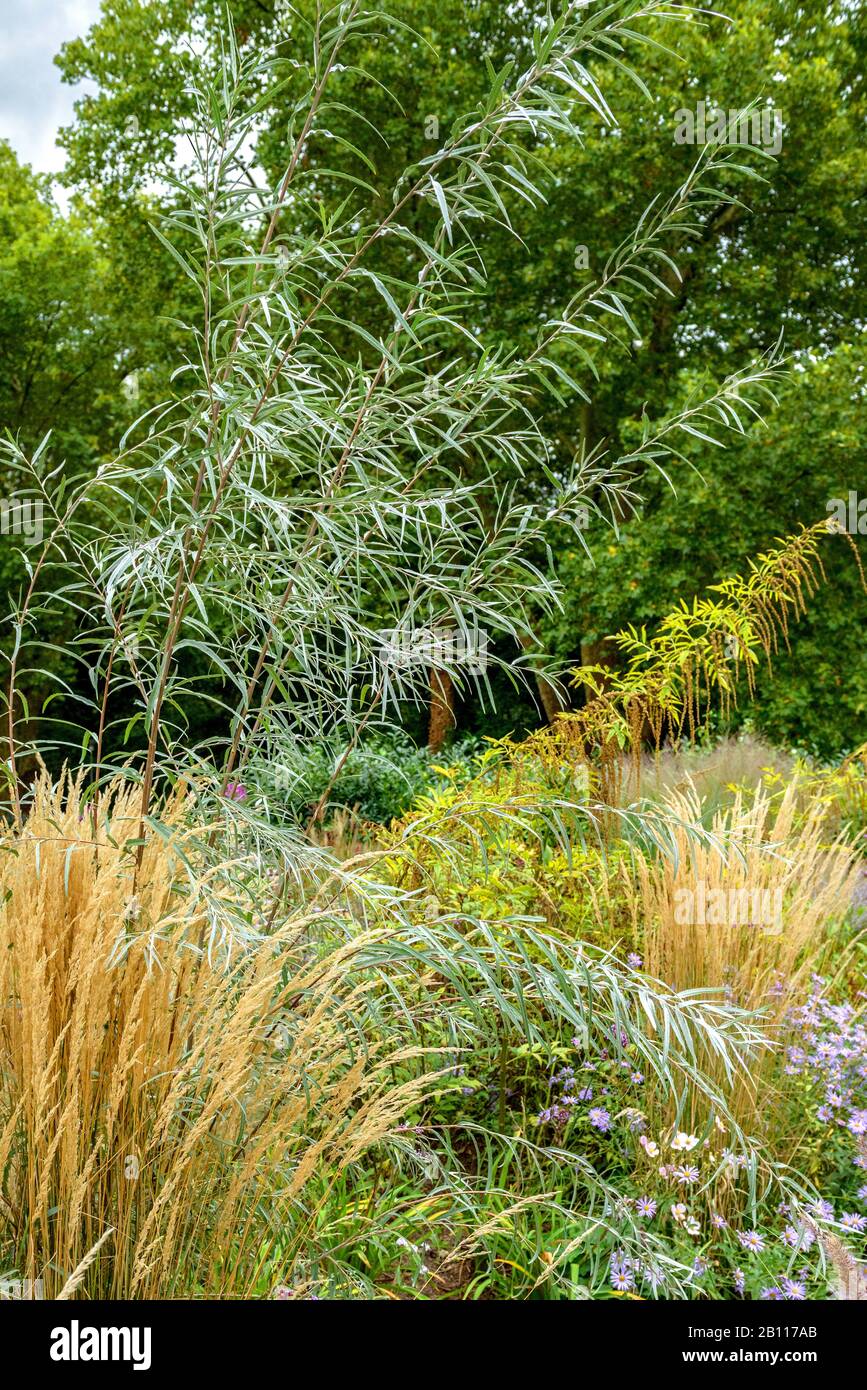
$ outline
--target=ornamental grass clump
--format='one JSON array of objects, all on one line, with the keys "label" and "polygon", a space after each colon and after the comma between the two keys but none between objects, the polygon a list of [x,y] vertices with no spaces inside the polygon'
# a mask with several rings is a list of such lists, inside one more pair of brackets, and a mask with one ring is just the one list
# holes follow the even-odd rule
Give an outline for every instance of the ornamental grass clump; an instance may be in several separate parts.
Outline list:
[{"label": "ornamental grass clump", "polygon": [[194,899],[177,872],[189,831],[184,822],[186,801],[180,796],[163,812],[175,840],[149,839],[132,895],[133,858],[125,843],[135,830],[137,789],[114,787],[103,798],[98,819],[85,808],[77,782],[60,790],[42,781],[21,834],[7,838],[0,867],[0,1175],[0,1266],[6,1277],[42,1282],[45,1298],[57,1297],[71,1280],[76,1297],[241,1296],[290,1279],[293,1263],[292,1233],[307,1185],[325,1169],[333,1183],[393,1128],[429,1085],[408,1047],[381,1022],[375,1043],[359,1035],[357,1026],[371,985],[351,969],[365,937],[323,951],[298,946],[300,921],[285,922],[268,938],[228,958],[213,961],[195,945],[200,923]]},{"label": "ornamental grass clump", "polygon": [[[732,806],[715,814],[710,839],[704,842],[682,829],[676,854],[664,859],[636,858],[636,890],[644,923],[643,952],[647,972],[681,990],[716,987],[745,1009],[761,1010],[768,1040],[775,1045],[758,1052],[748,1073],[740,1075],[728,1094],[730,1109],[748,1133],[766,1137],[778,1158],[789,1162],[799,1141],[799,1133],[780,1127],[783,1111],[776,1105],[787,1083],[781,1058],[781,1043],[788,1012],[808,995],[811,978],[834,945],[839,963],[839,929],[848,912],[859,871],[851,846],[842,840],[828,845],[823,806],[817,802],[799,811],[799,788],[795,778],[778,801],[761,791],[747,800],[736,794]],[[694,791],[686,795],[672,794],[666,799],[675,823],[701,819],[701,802]],[[691,1125],[702,1125],[701,1099],[686,1114]],[[702,1063],[713,1076],[715,1065],[710,1056]]]}]

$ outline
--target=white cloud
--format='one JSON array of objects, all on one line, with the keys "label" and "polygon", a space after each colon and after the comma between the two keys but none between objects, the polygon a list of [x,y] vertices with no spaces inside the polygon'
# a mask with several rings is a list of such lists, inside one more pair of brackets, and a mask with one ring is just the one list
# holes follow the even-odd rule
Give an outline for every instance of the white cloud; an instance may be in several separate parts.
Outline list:
[{"label": "white cloud", "polygon": [[72,119],[74,101],[86,88],[82,85],[72,87],[63,83],[53,58],[65,41],[85,34],[99,16],[101,0],[0,0],[0,136],[8,140],[21,161],[30,164],[39,172],[57,173],[65,164],[65,152],[55,144],[57,129]]}]

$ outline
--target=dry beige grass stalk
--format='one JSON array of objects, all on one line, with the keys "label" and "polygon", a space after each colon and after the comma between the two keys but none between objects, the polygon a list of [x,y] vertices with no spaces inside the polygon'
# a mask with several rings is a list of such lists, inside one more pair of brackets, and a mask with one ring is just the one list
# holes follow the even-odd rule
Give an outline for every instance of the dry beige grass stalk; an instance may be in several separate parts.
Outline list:
[{"label": "dry beige grass stalk", "polygon": [[[678,858],[651,864],[639,859],[636,890],[644,922],[645,969],[678,989],[724,987],[741,1007],[766,1010],[768,1039],[778,1039],[786,1012],[802,997],[812,972],[819,967],[831,934],[849,907],[859,868],[844,843],[826,844],[823,808],[814,802],[805,813],[798,805],[798,784],[793,780],[780,801],[760,793],[746,801],[737,795],[731,807],[716,814],[712,829],[723,845],[722,851],[697,842],[684,831],[678,833]],[[710,1054],[700,1061],[725,1091],[733,1112],[746,1133],[772,1140],[776,1157],[790,1161],[799,1141],[799,1134],[781,1132],[783,1113],[776,1105],[784,1079],[779,1051],[770,1048],[755,1058],[749,1075],[730,1087],[718,1062]],[[666,803],[682,821],[697,821],[701,808],[697,793],[668,795]],[[782,916],[778,929],[773,912],[753,925],[743,919],[743,903],[763,905],[782,903]],[[693,1098],[679,1124],[701,1129],[708,1120],[706,1109]],[[727,923],[712,921],[713,903],[735,907]],[[700,886],[704,890],[705,921],[696,921],[686,905],[699,903]]]},{"label": "dry beige grass stalk", "polygon": [[[3,843],[0,876],[0,1267],[43,1282],[48,1299],[64,1289],[89,1297],[245,1296],[292,1279],[292,1217],[312,1178],[330,1182],[393,1128],[428,1083],[412,1051],[386,1039],[366,1051],[355,1026],[373,983],[351,967],[364,936],[322,952],[300,942],[296,922],[285,922],[268,940],[215,965],[194,948],[196,920],[175,879],[176,858],[157,835],[148,838],[132,903],[133,856],[123,842],[136,831],[137,793],[118,785],[103,796],[96,829],[74,783],[59,790],[42,780],[22,834]],[[178,798],[164,814],[182,841],[186,804]],[[149,927],[158,928],[155,961],[148,949]]]}]

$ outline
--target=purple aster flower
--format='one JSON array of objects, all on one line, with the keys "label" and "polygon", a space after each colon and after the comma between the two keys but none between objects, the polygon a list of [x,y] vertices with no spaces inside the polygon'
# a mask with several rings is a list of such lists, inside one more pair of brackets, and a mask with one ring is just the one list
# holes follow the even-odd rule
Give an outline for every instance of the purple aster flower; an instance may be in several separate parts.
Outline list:
[{"label": "purple aster flower", "polygon": [[563,1124],[569,1117],[569,1111],[560,1105],[555,1105],[540,1112],[537,1118],[540,1124],[550,1123]]},{"label": "purple aster flower", "polygon": [[761,1301],[780,1301],[784,1299],[784,1295],[780,1287],[773,1286],[763,1288],[760,1294]]},{"label": "purple aster flower", "polygon": [[764,1237],[754,1230],[746,1232],[738,1232],[737,1237],[743,1248],[751,1252],[756,1253],[763,1251],[765,1247]]},{"label": "purple aster flower", "polygon": [[782,1235],[781,1239],[784,1244],[790,1248],[795,1249],[801,1245],[806,1244],[803,1231],[799,1232],[796,1228],[791,1225],[787,1225]]},{"label": "purple aster flower", "polygon": [[634,1289],[635,1285],[635,1280],[634,1275],[630,1267],[624,1264],[620,1264],[612,1267],[611,1274],[611,1280],[612,1286],[616,1291],[625,1292]]},{"label": "purple aster flower", "polygon": [[830,1202],[825,1199],[820,1199],[810,1207],[810,1213],[821,1219],[830,1220],[834,1220],[834,1207]]},{"label": "purple aster flower", "polygon": [[745,1276],[739,1268],[736,1268],[733,1272],[735,1291],[739,1294],[743,1294],[745,1290]]},{"label": "purple aster flower", "polygon": [[577,1094],[577,1098],[579,1101],[588,1102],[593,1099],[593,1091],[591,1087],[583,1087]]},{"label": "purple aster flower", "polygon": [[642,965],[642,957],[635,952],[630,952],[627,956],[627,964],[634,969],[639,969]]},{"label": "purple aster flower", "polygon": [[588,1112],[588,1116],[591,1126],[596,1128],[602,1132],[608,1132],[611,1127],[611,1119],[610,1114],[606,1109],[599,1107],[594,1107]]},{"label": "purple aster flower", "polygon": [[806,1300],[806,1288],[803,1282],[787,1278],[782,1279],[782,1290],[784,1299],[792,1301],[802,1301]]},{"label": "purple aster flower", "polygon": [[657,1210],[657,1204],[654,1199],[647,1197],[642,1197],[637,1200],[636,1207],[638,1214],[647,1219],[652,1219]]},{"label": "purple aster flower", "polygon": [[841,1218],[840,1224],[846,1229],[856,1231],[860,1233],[867,1229],[867,1217],[858,1214],[850,1213],[844,1213]]},{"label": "purple aster flower", "polygon": [[727,1228],[727,1223],[724,1217],[720,1214],[714,1213],[711,1217],[711,1224],[717,1229],[721,1230]]}]

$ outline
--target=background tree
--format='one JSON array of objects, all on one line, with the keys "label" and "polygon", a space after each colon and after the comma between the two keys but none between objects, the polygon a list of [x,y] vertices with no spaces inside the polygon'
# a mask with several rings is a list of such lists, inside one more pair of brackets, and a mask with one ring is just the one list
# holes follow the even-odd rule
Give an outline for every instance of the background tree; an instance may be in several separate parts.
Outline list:
[{"label": "background tree", "polygon": [[[734,24],[706,15],[678,26],[678,57],[660,47],[647,57],[647,96],[616,69],[610,51],[593,55],[591,69],[604,74],[614,122],[584,112],[579,143],[523,137],[544,178],[546,204],[522,210],[521,231],[532,254],[518,265],[508,230],[489,223],[479,234],[490,290],[474,313],[476,338],[494,350],[524,349],[567,285],[577,287],[598,275],[608,251],[621,240],[650,197],[676,188],[694,151],[673,141],[674,112],[702,100],[733,110],[756,98],[780,107],[785,127],[781,156],[774,164],[743,152],[767,182],[752,184],[743,205],[709,204],[698,232],[670,247],[683,273],[672,299],[634,308],[635,335],[594,350],[601,379],[586,402],[570,393],[537,401],[563,470],[582,446],[620,451],[634,435],[644,409],[657,415],[678,407],[701,372],[733,369],[770,345],[783,325],[789,351],[821,357],[852,340],[858,353],[864,314],[864,81],[864,11],[844,4],[789,6],[741,0],[730,8]],[[216,66],[221,6],[211,0],[169,0],[154,4],[108,0],[91,34],[65,46],[58,60],[68,81],[88,76],[99,90],[79,103],[76,121],[62,136],[69,155],[68,179],[89,211],[105,255],[130,284],[136,303],[161,303],[172,314],[190,289],[175,267],[172,289],[147,297],[140,274],[152,204],[171,205],[173,194],[164,177],[176,152],[175,127],[188,111],[187,75]],[[352,175],[384,187],[431,151],[478,86],[485,59],[525,61],[532,27],[523,15],[493,3],[418,4],[397,5],[359,47],[358,62],[332,73],[328,129],[307,144],[301,159],[321,170],[312,198],[292,207],[292,225],[316,223],[317,204]],[[652,480],[640,524],[646,559],[621,587],[620,560],[607,535],[587,533],[597,567],[576,566],[561,546],[553,557],[570,592],[567,620],[538,630],[566,666],[626,621],[652,621],[680,595],[687,580],[682,555],[667,551],[673,503]],[[304,41],[315,5],[288,8],[252,0],[232,6],[242,48],[277,36],[297,70],[265,98],[250,153],[271,175],[280,165],[293,108],[306,73]],[[749,515],[736,502],[712,512],[715,543],[689,557],[696,588],[710,582],[746,552],[815,517],[792,505],[824,503],[820,488],[804,491],[782,475]],[[799,686],[800,672],[815,668],[815,656],[797,655],[808,629],[794,635],[791,724],[780,707],[767,726],[778,736],[839,749],[842,732],[830,732]],[[498,716],[458,701],[458,725],[489,730],[533,725],[543,713],[544,686],[536,709],[498,680]],[[170,355],[152,316],[124,320],[125,349],[158,375]],[[686,452],[719,498],[736,462],[694,439]],[[830,651],[839,639],[841,609],[829,587],[811,620],[817,645]],[[858,716],[865,669],[854,645],[840,674],[842,707]],[[370,262],[388,273],[402,274],[406,248],[384,238]],[[374,324],[380,307],[373,283],[358,288],[358,321]],[[829,392],[824,418],[831,418],[840,398],[827,373],[813,373],[813,392]],[[543,493],[546,477],[529,469],[523,485]],[[413,211],[418,232],[431,222],[432,210],[421,205]],[[675,480],[681,498],[694,486],[682,465]],[[771,460],[760,442],[751,456]],[[672,37],[650,27],[661,43]]]}]

